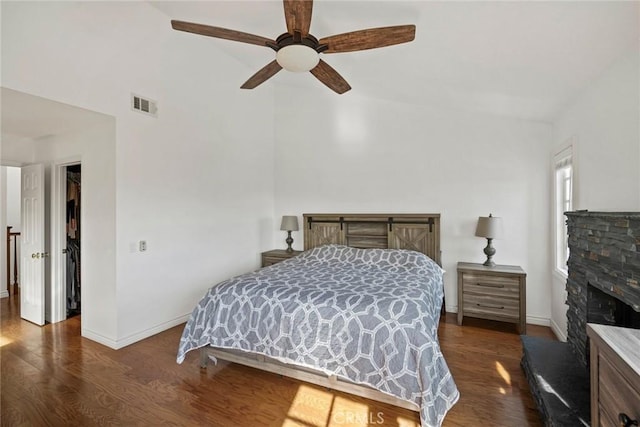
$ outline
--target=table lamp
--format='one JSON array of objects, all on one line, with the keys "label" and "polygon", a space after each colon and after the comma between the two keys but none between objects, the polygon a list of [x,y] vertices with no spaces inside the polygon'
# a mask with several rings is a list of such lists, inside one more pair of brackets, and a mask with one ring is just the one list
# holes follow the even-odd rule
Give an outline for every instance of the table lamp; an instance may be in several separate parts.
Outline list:
[{"label": "table lamp", "polygon": [[496,265],[492,259],[496,252],[495,248],[491,245],[494,238],[501,238],[503,231],[502,218],[498,217],[493,217],[491,213],[488,217],[480,217],[479,216],[475,235],[479,237],[483,237],[487,239],[487,245],[484,249],[484,252],[487,257],[486,261],[482,264],[485,266],[492,267]]},{"label": "table lamp", "polygon": [[286,252],[290,253],[293,252],[292,246],[293,240],[291,236],[291,231],[298,231],[298,220],[297,216],[283,216],[280,230],[288,232],[288,236],[286,242],[288,246]]}]

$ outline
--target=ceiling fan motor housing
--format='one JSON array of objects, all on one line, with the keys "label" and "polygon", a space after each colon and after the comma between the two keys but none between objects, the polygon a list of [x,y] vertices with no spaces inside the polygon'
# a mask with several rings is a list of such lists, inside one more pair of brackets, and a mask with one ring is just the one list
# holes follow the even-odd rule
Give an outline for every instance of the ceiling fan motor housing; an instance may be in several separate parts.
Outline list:
[{"label": "ceiling fan motor housing", "polygon": [[294,45],[303,45],[311,48],[320,53],[329,47],[325,44],[320,45],[318,39],[310,34],[302,37],[300,31],[296,31],[292,34],[288,33],[284,33],[279,36],[276,40],[276,44],[269,44],[268,46],[277,51],[287,46]]}]

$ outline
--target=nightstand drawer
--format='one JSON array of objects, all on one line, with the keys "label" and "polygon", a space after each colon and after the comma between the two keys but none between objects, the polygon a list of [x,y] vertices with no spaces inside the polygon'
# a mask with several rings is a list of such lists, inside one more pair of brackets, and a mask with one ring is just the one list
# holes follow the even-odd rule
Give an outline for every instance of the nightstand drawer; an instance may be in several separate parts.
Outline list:
[{"label": "nightstand drawer", "polygon": [[278,263],[296,256],[302,253],[301,251],[296,251],[288,252],[285,250],[270,250],[261,254],[261,266],[266,267]]},{"label": "nightstand drawer", "polygon": [[520,290],[519,278],[493,276],[484,274],[466,273],[463,276],[463,293],[477,293],[487,295],[491,295],[499,297],[509,297],[518,299]]},{"label": "nightstand drawer", "polygon": [[488,295],[465,294],[463,308],[466,315],[477,314],[484,314],[515,319],[519,319],[519,299],[502,298]]},{"label": "nightstand drawer", "polygon": [[272,265],[287,259],[288,258],[276,257],[264,256],[262,259],[262,267],[264,267]]}]

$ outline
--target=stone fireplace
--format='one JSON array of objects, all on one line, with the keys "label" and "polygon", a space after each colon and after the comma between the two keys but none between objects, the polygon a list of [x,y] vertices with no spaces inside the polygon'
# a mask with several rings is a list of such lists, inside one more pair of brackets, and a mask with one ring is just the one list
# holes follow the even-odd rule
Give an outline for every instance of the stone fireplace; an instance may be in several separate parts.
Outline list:
[{"label": "stone fireplace", "polygon": [[588,343],[585,325],[589,322],[638,328],[640,312],[640,253],[637,249],[640,245],[640,213],[624,213],[578,211],[566,213],[569,238],[570,257],[568,261],[567,300],[568,342],[581,363],[586,367],[588,359]]},{"label": "stone fireplace", "polygon": [[589,346],[586,330],[587,323],[595,323],[640,328],[640,225],[640,213],[622,213],[577,211],[566,213],[570,254],[568,262],[567,297],[567,320],[568,338],[567,343],[529,336],[522,336],[523,350],[522,366],[529,382],[531,392],[546,426],[590,426],[590,382],[588,366]]},{"label": "stone fireplace", "polygon": [[612,296],[589,284],[587,286],[587,322],[592,323],[640,329],[640,313],[635,311],[632,306],[628,305],[624,301]]}]

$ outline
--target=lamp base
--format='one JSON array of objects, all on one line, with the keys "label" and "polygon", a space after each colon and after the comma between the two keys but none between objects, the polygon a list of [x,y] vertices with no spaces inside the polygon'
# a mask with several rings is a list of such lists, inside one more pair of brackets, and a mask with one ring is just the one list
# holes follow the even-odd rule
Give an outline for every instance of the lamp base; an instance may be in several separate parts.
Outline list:
[{"label": "lamp base", "polygon": [[286,250],[287,253],[289,253],[293,252],[292,244],[294,240],[293,239],[291,236],[291,231],[288,231],[288,236],[285,240],[288,246]]},{"label": "lamp base", "polygon": [[495,267],[495,263],[492,259],[496,252],[495,248],[492,245],[492,238],[487,238],[487,245],[484,249],[484,252],[487,257],[487,259],[483,264],[484,266],[491,267]]}]

